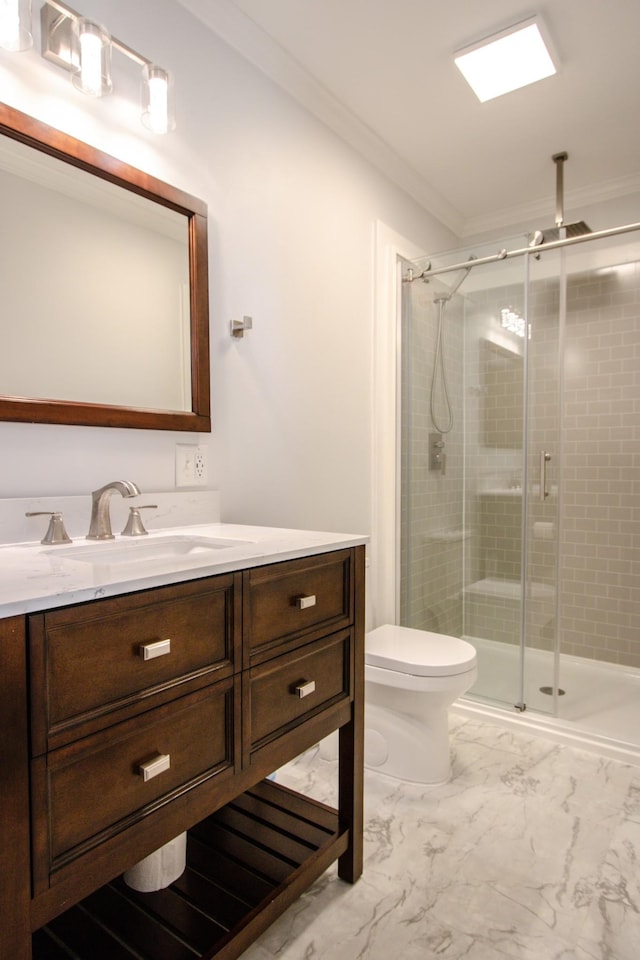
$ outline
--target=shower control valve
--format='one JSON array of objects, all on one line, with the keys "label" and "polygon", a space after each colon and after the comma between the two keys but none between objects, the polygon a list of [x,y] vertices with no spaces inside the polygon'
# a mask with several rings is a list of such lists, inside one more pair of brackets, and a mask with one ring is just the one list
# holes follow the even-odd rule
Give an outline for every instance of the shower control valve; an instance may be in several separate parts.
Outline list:
[{"label": "shower control valve", "polygon": [[435,432],[429,434],[429,471],[442,471],[445,457],[444,451],[445,443],[440,433]]}]

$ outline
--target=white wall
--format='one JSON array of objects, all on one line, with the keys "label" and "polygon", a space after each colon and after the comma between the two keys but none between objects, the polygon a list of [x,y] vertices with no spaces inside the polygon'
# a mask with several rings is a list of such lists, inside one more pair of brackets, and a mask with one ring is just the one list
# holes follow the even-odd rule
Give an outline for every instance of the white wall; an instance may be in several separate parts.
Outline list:
[{"label": "white wall", "polygon": [[[102,20],[119,39],[176,73],[177,131],[166,137],[153,137],[137,121],[137,82],[126,63],[114,53],[114,80],[126,73],[124,93],[97,102],[76,93],[66,75],[41,59],[35,51],[14,55],[0,51],[0,94],[6,102],[202,198],[209,204],[213,433],[207,437],[211,486],[221,489],[224,520],[362,532],[370,531],[372,454],[372,351],[374,312],[374,227],[378,219],[426,250],[448,249],[454,241],[449,232],[333,134],[171,0],[82,0],[82,14]],[[174,446],[192,435],[62,426],[0,423],[0,497],[84,493],[114,477],[126,477],[151,490],[174,487]],[[240,341],[229,338],[229,319],[251,314],[255,328]]]}]

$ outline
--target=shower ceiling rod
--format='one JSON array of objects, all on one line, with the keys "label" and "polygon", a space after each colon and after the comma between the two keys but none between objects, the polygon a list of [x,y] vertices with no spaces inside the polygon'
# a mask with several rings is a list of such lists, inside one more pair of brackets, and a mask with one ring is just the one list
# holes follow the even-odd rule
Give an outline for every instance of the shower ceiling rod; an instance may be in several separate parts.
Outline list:
[{"label": "shower ceiling rod", "polygon": [[455,271],[472,269],[479,265],[492,263],[529,254],[537,256],[543,251],[558,249],[575,244],[599,239],[603,239],[634,231],[640,230],[640,221],[619,227],[606,229],[564,239],[529,246],[510,251],[504,249],[495,254],[461,262],[452,265],[434,269],[429,265],[422,273],[406,279],[410,281],[420,279],[426,280],[432,277]]}]

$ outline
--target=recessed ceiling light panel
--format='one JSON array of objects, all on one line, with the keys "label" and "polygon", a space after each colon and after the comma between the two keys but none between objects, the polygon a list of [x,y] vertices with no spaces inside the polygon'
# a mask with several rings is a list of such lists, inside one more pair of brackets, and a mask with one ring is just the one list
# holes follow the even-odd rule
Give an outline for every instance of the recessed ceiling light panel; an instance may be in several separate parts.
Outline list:
[{"label": "recessed ceiling light panel", "polygon": [[533,17],[461,50],[454,55],[455,63],[482,103],[555,74],[557,70],[544,38],[539,17]]}]

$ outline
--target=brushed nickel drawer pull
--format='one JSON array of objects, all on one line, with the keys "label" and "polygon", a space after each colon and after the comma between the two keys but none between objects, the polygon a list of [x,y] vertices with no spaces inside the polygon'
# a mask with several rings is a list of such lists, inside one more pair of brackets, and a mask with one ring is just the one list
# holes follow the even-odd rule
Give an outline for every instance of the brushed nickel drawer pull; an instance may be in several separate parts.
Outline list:
[{"label": "brushed nickel drawer pull", "polygon": [[295,685],[294,691],[300,699],[301,699],[315,692],[316,687],[315,680],[303,681]]},{"label": "brushed nickel drawer pull", "polygon": [[142,776],[145,783],[170,768],[170,755],[158,755],[153,759],[139,765],[138,768],[138,774]]},{"label": "brushed nickel drawer pull", "polygon": [[316,605],[316,595],[303,595],[296,598],[296,607],[299,609],[306,609],[312,607]]},{"label": "brushed nickel drawer pull", "polygon": [[143,660],[149,660],[169,654],[171,651],[171,638],[139,645],[139,653]]}]

